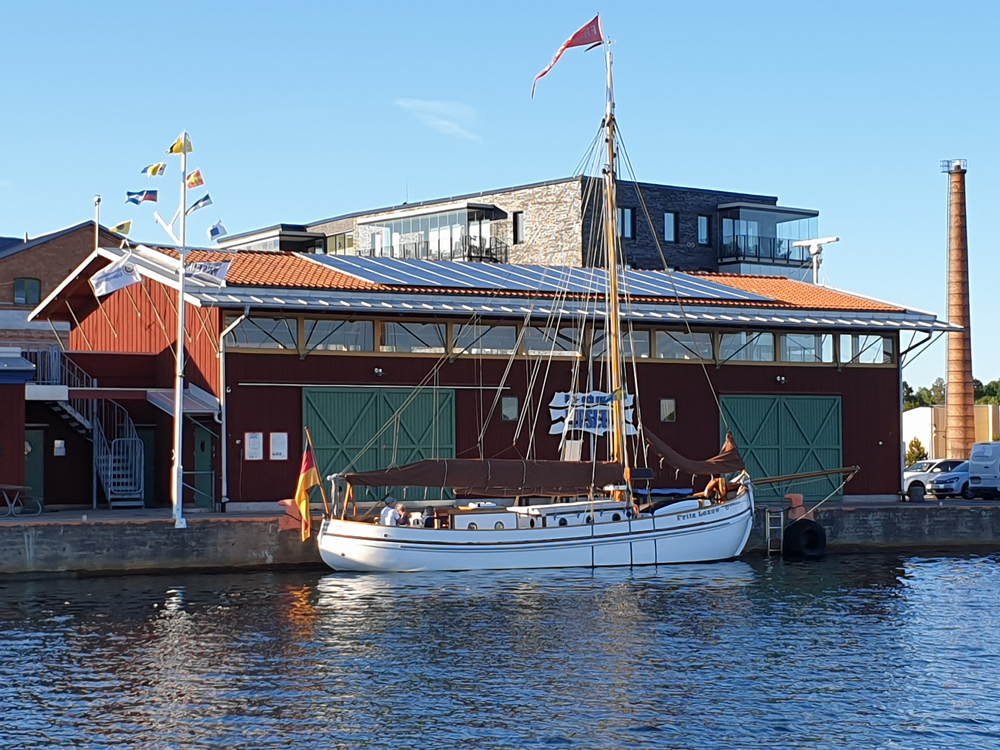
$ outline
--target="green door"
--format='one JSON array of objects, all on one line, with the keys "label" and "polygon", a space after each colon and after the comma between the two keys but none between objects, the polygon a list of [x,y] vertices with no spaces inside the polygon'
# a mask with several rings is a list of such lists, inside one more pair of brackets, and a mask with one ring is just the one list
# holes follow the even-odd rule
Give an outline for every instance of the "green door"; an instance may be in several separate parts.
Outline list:
[{"label": "green door", "polygon": [[[841,400],[839,396],[748,396],[721,396],[722,407],[744,459],[748,471],[754,479],[832,469],[842,467]],[[832,475],[791,484],[760,486],[756,495],[762,499],[777,499],[789,492],[800,492],[810,501],[820,500],[836,489],[841,480],[841,476]],[[720,432],[724,435],[726,425],[723,421]]]},{"label": "green door", "polygon": [[214,508],[214,493],[215,487],[214,476],[212,472],[214,447],[213,439],[214,435],[212,431],[200,424],[196,424],[194,432],[195,447],[195,472],[190,483],[195,489],[194,496],[195,508]]},{"label": "green door", "polygon": [[[41,503],[44,501],[44,431],[39,429],[30,429],[25,431],[25,484],[31,488],[25,495]],[[29,507],[34,508],[33,504]]]},{"label": "green door", "polygon": [[[304,388],[303,393],[303,422],[310,430],[316,452],[316,459],[322,479],[335,472],[371,470],[401,465],[427,458],[454,458],[455,451],[454,391],[447,389],[413,391],[402,389],[346,388]],[[387,492],[400,499],[407,500],[429,497],[421,489],[419,497],[414,497],[415,489],[390,488],[375,493],[379,498]],[[435,499],[441,494],[434,490]]]}]

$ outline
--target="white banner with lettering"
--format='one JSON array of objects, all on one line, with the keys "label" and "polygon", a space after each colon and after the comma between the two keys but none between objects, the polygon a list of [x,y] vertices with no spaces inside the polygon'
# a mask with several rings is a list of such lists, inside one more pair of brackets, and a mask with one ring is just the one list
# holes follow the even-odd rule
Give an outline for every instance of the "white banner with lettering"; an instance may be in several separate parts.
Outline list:
[{"label": "white banner with lettering", "polygon": [[[550,427],[549,434],[561,434],[568,429],[580,430],[602,436],[610,430],[612,395],[604,392],[592,391],[587,393],[556,392],[550,404],[550,415],[553,423]],[[631,435],[638,434],[634,424],[633,394],[624,394],[626,434]]]}]

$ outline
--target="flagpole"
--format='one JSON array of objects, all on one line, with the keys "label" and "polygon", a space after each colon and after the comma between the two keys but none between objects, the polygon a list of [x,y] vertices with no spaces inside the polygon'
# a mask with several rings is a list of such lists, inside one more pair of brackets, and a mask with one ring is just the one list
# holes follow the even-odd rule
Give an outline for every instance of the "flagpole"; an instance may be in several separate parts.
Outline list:
[{"label": "flagpole", "polygon": [[177,330],[174,407],[173,464],[171,495],[175,528],[182,529],[187,527],[186,520],[183,516],[182,500],[183,496],[183,408],[184,384],[185,322],[185,301],[184,297],[185,279],[186,233],[186,179],[188,134],[184,131],[181,136],[181,199],[179,212],[180,224],[180,254],[178,275]]},{"label": "flagpole", "polygon": [[101,195],[95,195],[94,199],[95,207],[95,234],[94,236],[95,252],[99,249],[100,207],[101,199]]}]

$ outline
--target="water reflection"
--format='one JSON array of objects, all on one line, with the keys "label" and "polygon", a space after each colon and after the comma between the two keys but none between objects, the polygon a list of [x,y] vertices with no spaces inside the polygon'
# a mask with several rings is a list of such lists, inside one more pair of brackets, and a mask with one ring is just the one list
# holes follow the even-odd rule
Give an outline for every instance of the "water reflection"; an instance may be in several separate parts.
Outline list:
[{"label": "water reflection", "polygon": [[0,665],[0,747],[134,746],[181,747],[581,747],[958,747],[972,739],[989,746],[1000,734],[995,663],[1000,656],[999,569],[994,558],[937,559],[857,555],[810,565],[765,561],[633,570],[367,575],[299,573],[0,582],[0,621],[5,649]]}]

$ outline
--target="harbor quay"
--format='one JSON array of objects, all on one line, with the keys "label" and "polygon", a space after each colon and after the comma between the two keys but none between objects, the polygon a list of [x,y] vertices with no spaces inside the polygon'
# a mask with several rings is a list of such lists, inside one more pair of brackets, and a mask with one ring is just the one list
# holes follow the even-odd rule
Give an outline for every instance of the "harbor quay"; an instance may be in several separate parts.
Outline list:
[{"label": "harbor quay", "polygon": [[[11,516],[0,518],[0,576],[117,575],[183,571],[205,572],[323,567],[314,539],[301,543],[297,521],[278,513],[192,513],[187,518],[187,529],[176,529],[168,508],[119,511],[72,508],[48,511],[38,516]],[[948,554],[989,553],[997,549],[1000,536],[1000,503],[989,501],[952,501],[915,503],[879,502],[825,504],[812,515],[826,532],[828,554],[899,552]],[[742,558],[768,555],[767,512],[783,507],[777,503],[758,503],[752,531]],[[314,531],[320,519],[314,517]]]}]

